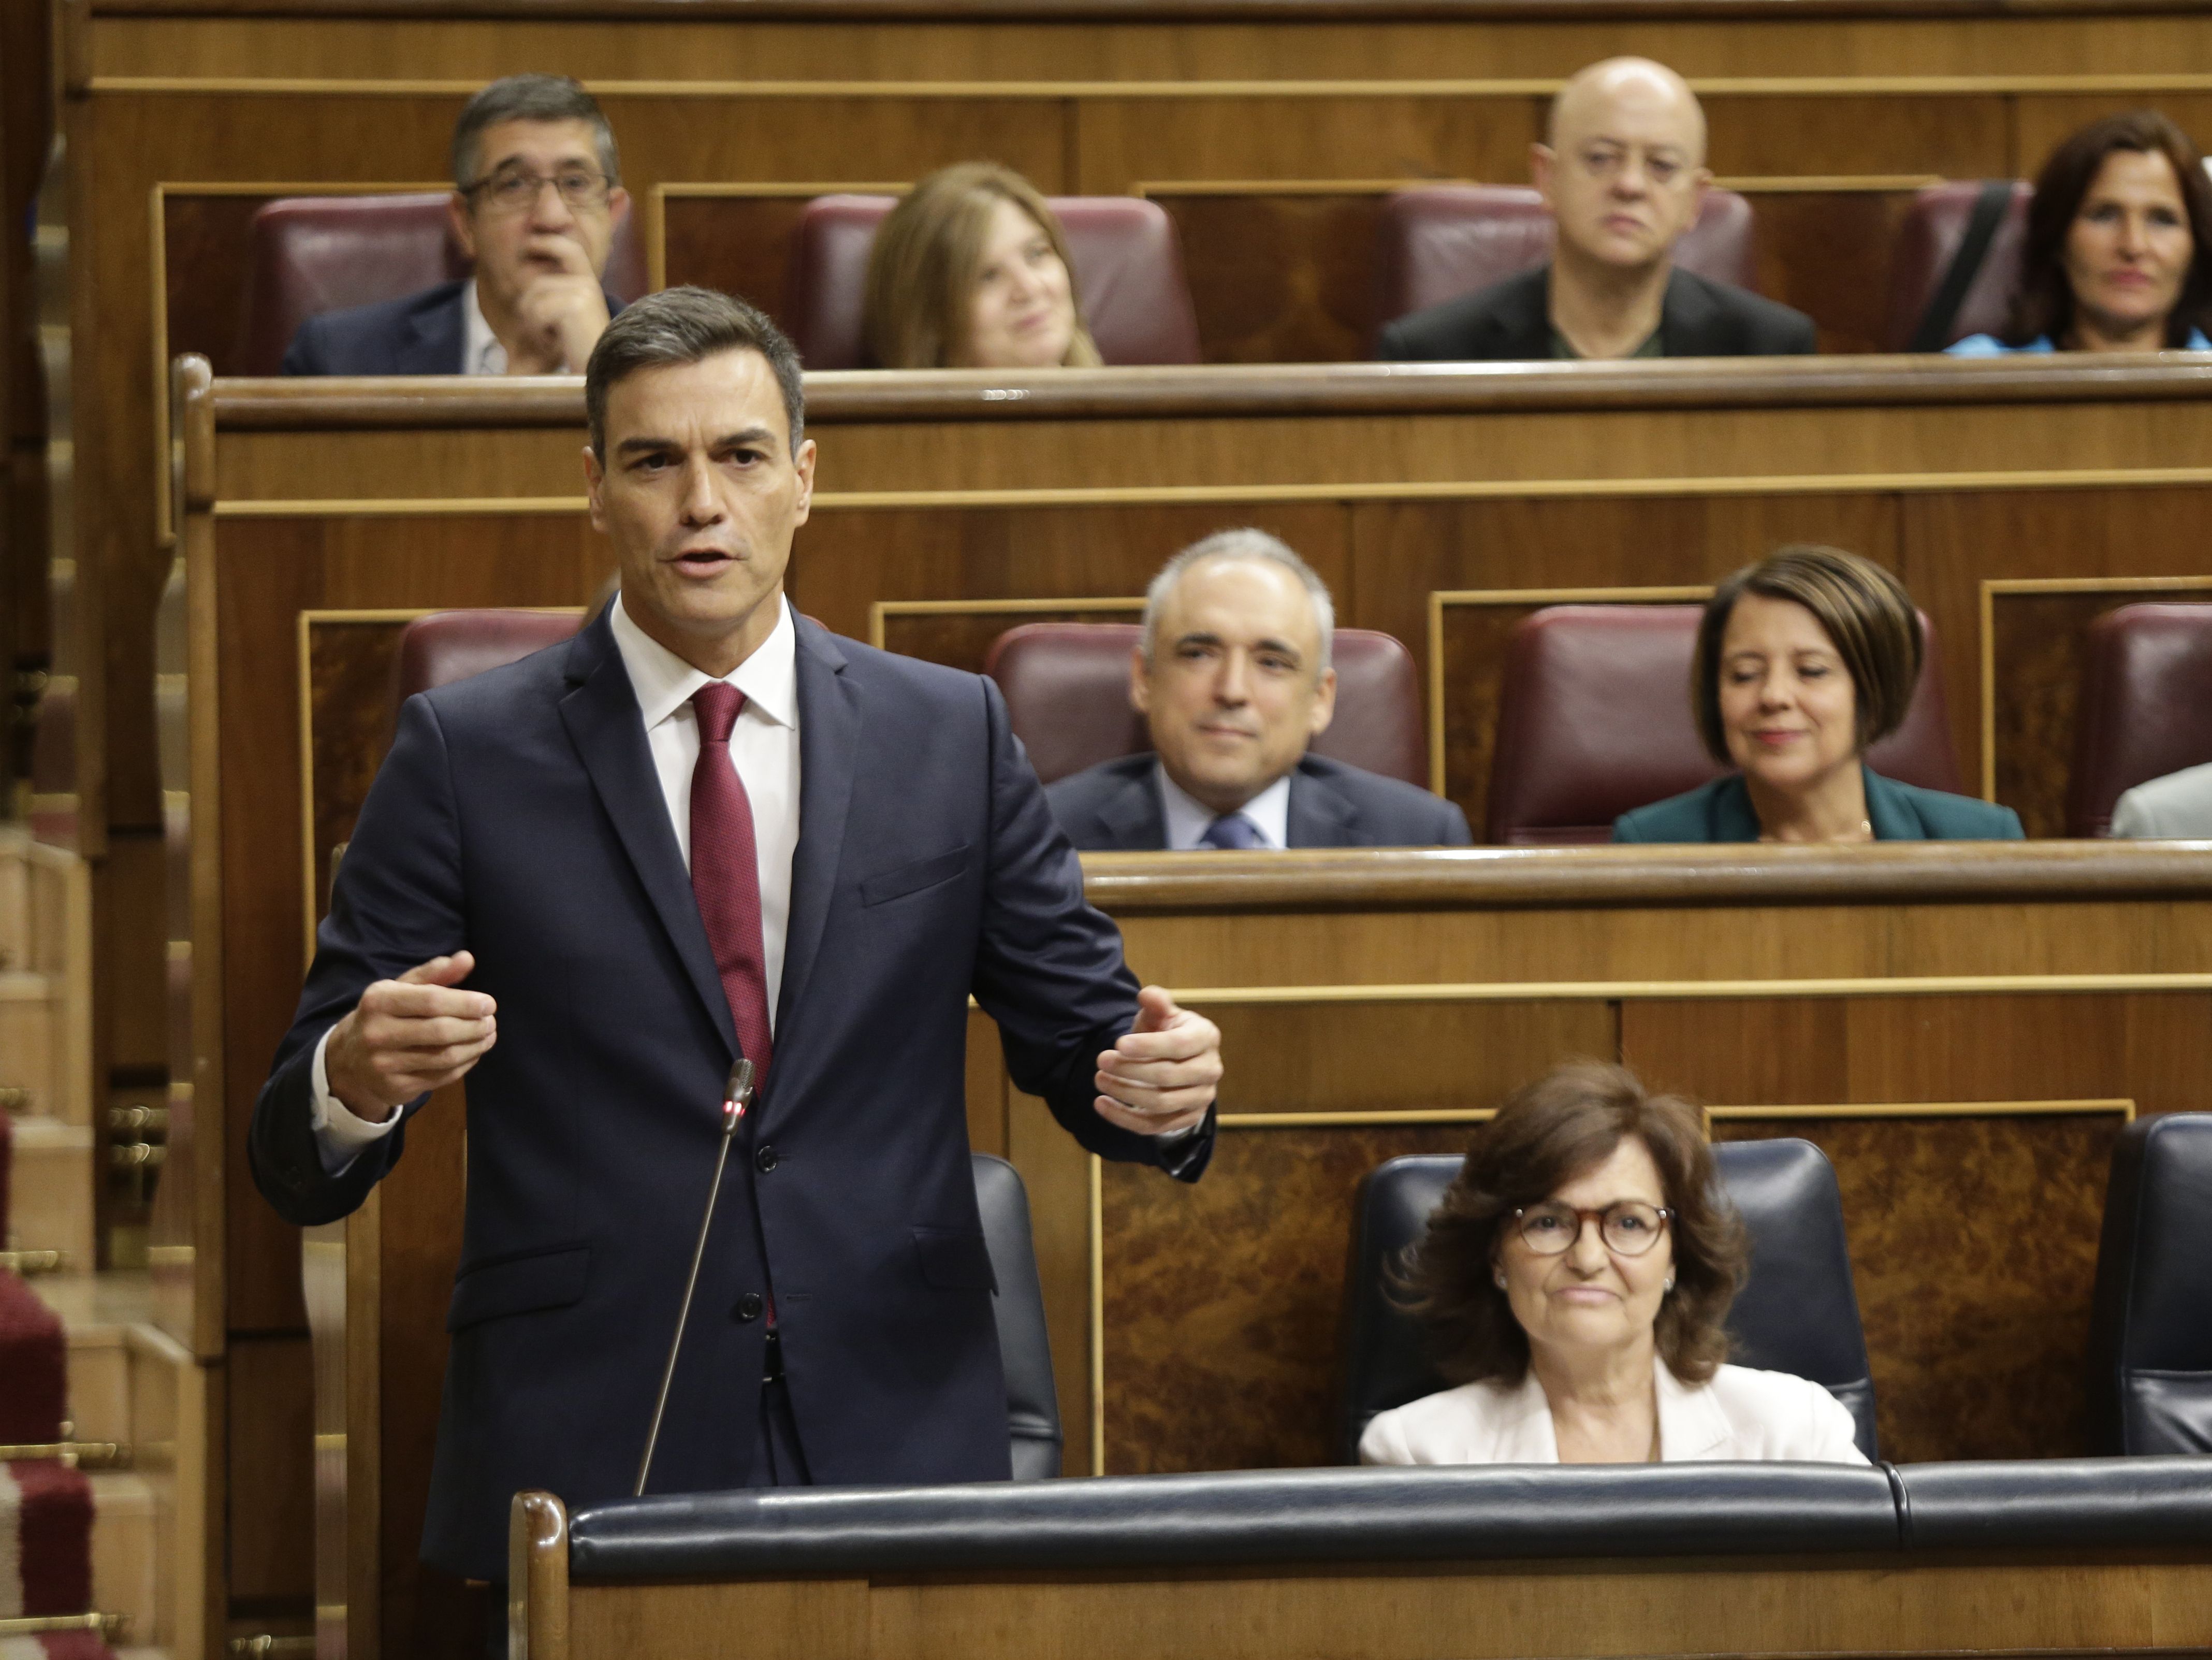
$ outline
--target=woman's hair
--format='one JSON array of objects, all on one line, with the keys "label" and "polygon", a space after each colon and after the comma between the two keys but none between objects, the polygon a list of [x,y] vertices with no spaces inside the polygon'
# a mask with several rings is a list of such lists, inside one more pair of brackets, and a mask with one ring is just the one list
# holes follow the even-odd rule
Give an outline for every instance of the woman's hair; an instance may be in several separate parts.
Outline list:
[{"label": "woman's hair", "polygon": [[2117,151],[2164,155],[2171,164],[2186,213],[2192,242],[2191,262],[2167,321],[2166,343],[2170,348],[2185,346],[2192,329],[2204,326],[2212,305],[2212,187],[2197,146],[2171,119],[2156,111],[2142,110],[2108,117],[2087,125],[2063,141],[2047,159],[2036,181],[2027,225],[2021,281],[2000,337],[2016,347],[2046,337],[2061,347],[2075,325],[2075,297],[2063,265],[2067,239],[2081,204],[2108,156]]},{"label": "woman's hair", "polygon": [[1103,360],[1083,321],[1073,265],[1062,229],[1043,198],[1022,175],[994,162],[969,162],[946,167],[917,183],[884,220],[873,245],[865,286],[863,332],[867,356],[876,366],[889,368],[948,368],[966,354],[973,292],[979,276],[991,217],[999,202],[1011,202],[1037,225],[1067,271],[1076,329],[1064,363],[1070,367],[1097,367]]},{"label": "woman's hair", "polygon": [[1736,602],[1745,593],[1798,603],[1812,613],[1842,660],[1853,682],[1857,748],[1862,751],[1898,729],[1909,708],[1923,662],[1924,640],[1919,612],[1900,581],[1886,569],[1864,557],[1827,546],[1785,545],[1759,563],[1738,569],[1717,587],[1700,622],[1692,665],[1691,701],[1699,734],[1709,753],[1724,763],[1730,760],[1720,706],[1721,656],[1726,629]]},{"label": "woman's hair", "polygon": [[1395,1280],[1408,1309],[1426,1323],[1441,1370],[1455,1381],[1519,1383],[1529,1365],[1528,1340],[1494,1278],[1497,1259],[1519,1208],[1546,1201],[1567,1183],[1604,1162],[1626,1137],[1639,1138],[1658,1167],[1669,1218],[1675,1286],[1662,1304],[1654,1330],[1658,1353],[1676,1377],[1689,1383],[1708,1380],[1729,1353],[1723,1321],[1738,1287],[1747,1251],[1741,1219],[1717,1189],[1711,1153],[1697,1110],[1678,1097],[1650,1094],[1631,1072],[1616,1065],[1582,1060],[1565,1064],[1511,1095],[1476,1135],[1464,1164]]}]

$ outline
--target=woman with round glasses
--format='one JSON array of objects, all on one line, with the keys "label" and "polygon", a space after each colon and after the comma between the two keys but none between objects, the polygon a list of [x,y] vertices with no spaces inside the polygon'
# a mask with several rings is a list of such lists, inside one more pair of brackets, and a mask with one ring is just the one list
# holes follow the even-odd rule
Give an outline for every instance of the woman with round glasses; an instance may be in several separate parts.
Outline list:
[{"label": "woman with round glasses", "polygon": [[1717,1191],[1711,1155],[1695,1110],[1677,1098],[1651,1095],[1618,1066],[1577,1061],[1516,1092],[1481,1130],[1403,1275],[1413,1310],[1429,1325],[1443,1368],[1459,1385],[1376,1416],[1361,1439],[1364,1463],[1600,1462],[1763,1460],[1863,1462],[1849,1411],[1817,1383],[1790,1375],[1723,1365],[1729,1341],[1722,1323],[1747,1260],[1741,1223]]}]

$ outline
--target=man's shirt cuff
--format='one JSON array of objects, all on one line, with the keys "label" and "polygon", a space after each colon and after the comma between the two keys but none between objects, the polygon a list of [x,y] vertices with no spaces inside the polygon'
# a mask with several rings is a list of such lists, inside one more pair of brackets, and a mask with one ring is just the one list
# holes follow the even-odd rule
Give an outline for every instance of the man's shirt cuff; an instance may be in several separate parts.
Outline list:
[{"label": "man's shirt cuff", "polygon": [[396,1110],[390,1119],[374,1123],[360,1118],[335,1097],[329,1087],[325,1054],[333,1027],[319,1038],[313,1055],[311,1122],[321,1164],[326,1176],[338,1176],[367,1147],[393,1132],[404,1116]]}]

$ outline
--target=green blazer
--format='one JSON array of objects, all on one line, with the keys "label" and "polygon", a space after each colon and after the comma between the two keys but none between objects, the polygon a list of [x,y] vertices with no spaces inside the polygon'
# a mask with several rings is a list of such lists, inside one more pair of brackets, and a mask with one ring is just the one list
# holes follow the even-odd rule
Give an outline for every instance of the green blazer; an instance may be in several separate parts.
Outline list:
[{"label": "green blazer", "polygon": [[[1963,796],[1898,782],[1865,769],[1864,786],[1869,820],[1876,841],[2023,839],[2023,830],[2014,810]],[[1613,823],[1614,842],[1702,843],[1757,842],[1762,829],[1741,774],[1729,774],[1685,794],[1624,813]]]}]

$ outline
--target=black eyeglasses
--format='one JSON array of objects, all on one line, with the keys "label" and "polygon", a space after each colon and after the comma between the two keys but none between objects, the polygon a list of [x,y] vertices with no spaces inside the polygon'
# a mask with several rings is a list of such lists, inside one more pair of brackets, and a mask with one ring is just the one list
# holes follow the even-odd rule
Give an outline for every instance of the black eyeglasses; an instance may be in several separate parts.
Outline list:
[{"label": "black eyeglasses", "polygon": [[599,172],[579,167],[546,175],[518,168],[499,172],[467,186],[462,194],[480,198],[493,209],[503,212],[520,212],[534,205],[546,185],[552,185],[566,204],[574,210],[596,208],[607,202],[612,182]]},{"label": "black eyeglasses", "polygon": [[1577,1241],[1585,1221],[1596,1220],[1601,1239],[1608,1250],[1623,1256],[1638,1256],[1649,1251],[1668,1225],[1672,1210],[1635,1201],[1620,1201],[1601,1209],[1580,1209],[1553,1201],[1515,1210],[1514,1216],[1521,1241],[1534,1253],[1545,1256],[1565,1254]]}]

